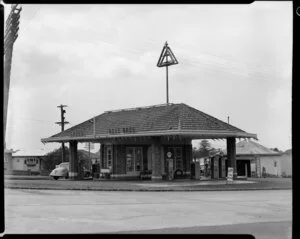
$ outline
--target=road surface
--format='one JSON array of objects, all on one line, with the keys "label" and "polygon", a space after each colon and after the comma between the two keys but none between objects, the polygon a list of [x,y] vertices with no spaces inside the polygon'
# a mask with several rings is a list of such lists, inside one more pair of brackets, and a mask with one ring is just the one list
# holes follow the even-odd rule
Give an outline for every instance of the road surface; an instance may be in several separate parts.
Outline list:
[{"label": "road surface", "polygon": [[[282,232],[286,238],[291,238],[292,202],[292,190],[240,191],[200,192],[121,192],[45,190],[5,189],[5,233],[80,233],[127,233],[138,231],[149,233],[153,230],[165,230],[169,233],[177,233],[180,227],[185,233],[189,233],[187,228],[194,228],[190,233],[202,232],[195,228],[213,226],[232,226],[240,224],[244,224],[242,232],[246,234],[253,234],[253,229],[247,230],[247,224],[272,223],[272,225],[284,223],[286,229]],[[227,229],[225,233],[235,233],[237,227],[232,227],[231,231]],[[262,226],[260,230],[265,230]],[[265,231],[264,235],[269,233]]]}]

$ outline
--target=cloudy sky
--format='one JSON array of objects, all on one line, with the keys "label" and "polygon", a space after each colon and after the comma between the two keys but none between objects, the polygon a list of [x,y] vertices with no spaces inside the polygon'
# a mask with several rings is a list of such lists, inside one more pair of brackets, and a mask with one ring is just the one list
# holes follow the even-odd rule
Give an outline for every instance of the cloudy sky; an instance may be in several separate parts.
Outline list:
[{"label": "cloudy sky", "polygon": [[[66,129],[108,110],[166,103],[166,93],[165,68],[157,68],[156,64],[164,44],[167,41],[180,64],[169,67],[169,95],[171,103],[184,103],[226,122],[230,115],[230,123],[250,133],[256,133],[260,143],[268,147],[277,147],[282,150],[291,149],[291,91],[292,69],[292,2],[256,2],[250,5],[62,5],[24,5],[21,14],[19,35],[14,47],[10,91],[7,133],[7,148],[33,150],[42,148],[47,151],[60,146],[54,143],[43,145],[40,140],[60,132],[60,127],[53,122],[60,121],[60,112],[57,106],[61,104],[67,104],[66,120],[70,122]],[[212,146],[221,147],[225,146],[225,141],[215,141]]]}]

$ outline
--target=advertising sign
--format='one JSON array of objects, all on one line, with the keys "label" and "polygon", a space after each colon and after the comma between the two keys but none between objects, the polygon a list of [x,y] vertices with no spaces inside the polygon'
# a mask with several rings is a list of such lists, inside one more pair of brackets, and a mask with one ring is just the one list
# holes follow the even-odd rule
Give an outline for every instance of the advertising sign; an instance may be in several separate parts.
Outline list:
[{"label": "advertising sign", "polygon": [[233,181],[233,168],[232,167],[228,167],[227,181]]}]

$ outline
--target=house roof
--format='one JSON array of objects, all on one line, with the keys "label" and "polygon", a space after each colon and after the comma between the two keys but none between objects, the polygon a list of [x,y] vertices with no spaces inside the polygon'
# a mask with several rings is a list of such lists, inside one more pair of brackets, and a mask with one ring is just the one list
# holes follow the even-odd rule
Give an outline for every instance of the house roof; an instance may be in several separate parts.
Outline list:
[{"label": "house roof", "polygon": [[288,154],[291,155],[292,153],[292,149],[289,149],[285,151],[284,154]]},{"label": "house roof", "polygon": [[[279,155],[281,154],[264,146],[256,142],[250,140],[248,141],[244,140],[239,142],[236,144],[236,155],[274,155]],[[225,149],[223,150],[224,154],[227,154],[227,150]]]},{"label": "house roof", "polygon": [[45,151],[40,149],[36,149],[34,150],[17,150],[12,153],[13,158],[14,157],[18,157],[23,156],[25,157],[30,156],[44,156],[48,153]]},{"label": "house roof", "polygon": [[141,136],[181,135],[196,138],[216,138],[237,137],[256,138],[256,134],[250,134],[240,129],[211,116],[182,103],[180,104],[168,104],[134,108],[114,111],[107,111],[94,118],[87,120],[64,131],[47,138],[42,139],[42,142],[59,142],[72,140],[76,140],[84,142],[93,139]]}]

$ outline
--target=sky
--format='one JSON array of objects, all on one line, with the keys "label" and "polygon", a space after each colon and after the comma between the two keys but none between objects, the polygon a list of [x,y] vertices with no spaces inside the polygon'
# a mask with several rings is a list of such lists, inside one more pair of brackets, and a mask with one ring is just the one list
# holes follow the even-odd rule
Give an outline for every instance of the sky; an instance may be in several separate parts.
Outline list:
[{"label": "sky", "polygon": [[[171,5],[115,5],[22,5],[19,36],[14,45],[8,112],[8,122],[6,136],[7,148],[30,150],[42,149],[48,152],[61,145],[56,143],[43,144],[40,140],[60,132],[60,126],[54,123],[60,120],[60,109],[56,107],[61,104],[67,105],[65,117],[71,123],[66,125],[66,129],[109,110],[153,105],[166,103],[166,77],[165,68],[158,68],[156,64],[166,40],[180,64],[169,67],[169,103],[184,103],[226,122],[229,115],[231,124],[247,132],[257,134],[259,143],[269,148],[276,147],[281,150],[291,149],[291,104],[292,70],[292,2],[269,2],[255,2],[249,5],[240,4],[218,5],[201,4]],[[211,141],[213,147],[220,148],[226,147],[226,140],[221,141]],[[195,146],[200,142],[194,141]],[[10,10],[8,4],[5,9]]]}]

